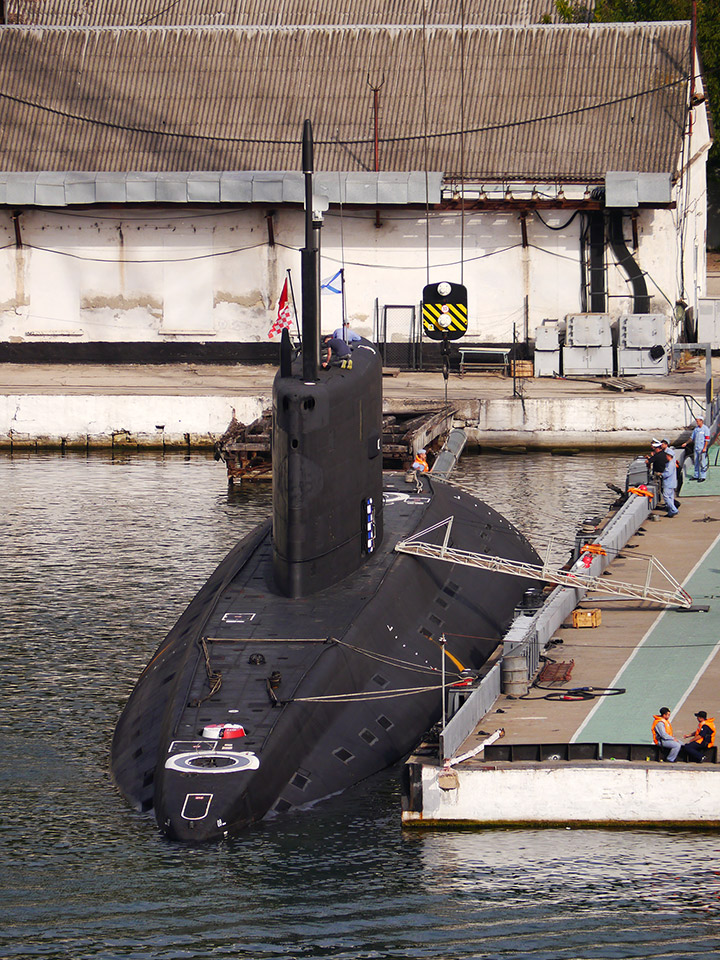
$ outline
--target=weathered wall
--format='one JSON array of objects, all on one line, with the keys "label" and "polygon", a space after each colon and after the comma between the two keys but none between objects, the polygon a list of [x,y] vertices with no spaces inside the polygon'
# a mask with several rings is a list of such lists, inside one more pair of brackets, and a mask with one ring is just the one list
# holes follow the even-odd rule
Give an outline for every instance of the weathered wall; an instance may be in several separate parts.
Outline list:
[{"label": "weathered wall", "polygon": [[239,422],[249,423],[261,416],[263,409],[271,404],[268,397],[257,397],[85,396],[0,395],[0,447],[31,445],[66,446],[70,447],[103,446],[211,446],[227,429],[234,411]]},{"label": "weathered wall", "polygon": [[[210,446],[226,430],[234,409],[239,421],[250,424],[271,402],[268,396],[67,395],[0,395],[0,446],[36,445],[101,446],[125,444],[144,446]],[[540,448],[623,447],[645,450],[649,435],[676,437],[686,429],[689,413],[682,397],[667,396],[635,397],[620,396],[541,399],[523,401],[507,399],[465,401],[459,408],[457,421],[465,427],[470,442],[485,446],[502,447],[517,445]]]},{"label": "weathered wall", "polygon": [[[610,823],[720,823],[719,787],[720,770],[690,765],[633,767],[614,764],[589,763],[585,765],[547,765],[494,768],[490,765],[474,769],[455,767],[458,787],[444,791],[438,784],[439,768],[424,765],[422,775],[423,821],[471,822],[493,824],[513,823],[552,824],[605,822]],[[404,814],[403,819],[418,822],[416,815]]]},{"label": "weathered wall", "polygon": [[[296,293],[300,296],[299,249],[302,244],[303,212],[294,208],[277,209],[273,218],[275,246],[269,246],[265,209],[257,205],[239,210],[177,207],[147,209],[25,210],[18,217],[22,248],[18,248],[10,210],[0,213],[0,343],[121,342],[183,343],[202,341],[266,343],[287,268],[291,269]],[[579,217],[566,210],[542,212],[544,223],[533,213],[527,214],[528,246],[523,248],[518,212],[467,211],[462,225],[460,211],[434,212],[427,230],[423,211],[383,208],[377,228],[374,209],[331,209],[322,232],[321,276],[328,279],[344,264],[348,315],[354,328],[373,338],[375,304],[418,305],[426,281],[461,280],[468,286],[469,311],[468,341],[511,342],[515,326],[519,340],[531,336],[544,318],[560,318],[580,310]],[[668,314],[679,294],[677,227],[673,210],[641,210],[638,215],[639,263],[648,273],[652,312]],[[633,310],[626,277],[617,267],[609,267],[610,311],[616,315]],[[685,277],[698,257],[695,236],[701,202],[691,187],[692,216],[685,218]],[[341,319],[341,296],[327,292],[322,298],[325,331],[333,329]],[[389,340],[404,341],[410,331],[406,323],[390,330]],[[463,234],[463,265],[459,261]]]},{"label": "weathered wall", "polygon": [[525,445],[542,447],[631,446],[645,448],[648,435],[659,435],[673,438],[683,432],[692,416],[682,396],[634,396],[612,396],[535,398],[478,400],[463,404],[459,409],[458,418],[462,418],[470,442],[493,446]]}]

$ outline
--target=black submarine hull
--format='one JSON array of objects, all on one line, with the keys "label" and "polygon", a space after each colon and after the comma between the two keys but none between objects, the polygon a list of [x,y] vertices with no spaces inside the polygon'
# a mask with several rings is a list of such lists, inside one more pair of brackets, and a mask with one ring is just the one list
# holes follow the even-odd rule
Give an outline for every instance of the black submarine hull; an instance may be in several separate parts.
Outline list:
[{"label": "black submarine hull", "polygon": [[[401,475],[389,475],[384,486],[385,539],[375,555],[355,574],[304,599],[287,597],[275,586],[271,526],[262,524],[228,555],[183,615],[142,676],[117,727],[113,745],[113,775],[120,790],[137,809],[154,810],[159,826],[171,839],[205,841],[232,835],[267,815],[307,805],[345,789],[405,756],[441,714],[441,634],[446,637],[448,679],[462,668],[478,669],[493,652],[528,584],[523,579],[396,553],[393,545],[414,532],[454,515],[452,546],[528,562],[538,559],[532,549],[510,524],[488,506],[448,484],[423,475],[418,489]],[[246,736],[214,741],[202,737],[203,729],[222,724],[242,725]],[[219,687],[212,694],[213,678],[221,676]]]}]

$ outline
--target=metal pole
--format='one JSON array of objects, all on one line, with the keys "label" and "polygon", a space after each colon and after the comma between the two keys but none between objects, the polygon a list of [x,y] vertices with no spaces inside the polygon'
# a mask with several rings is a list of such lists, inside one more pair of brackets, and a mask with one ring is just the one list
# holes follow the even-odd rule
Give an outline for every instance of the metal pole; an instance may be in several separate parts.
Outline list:
[{"label": "metal pole", "polygon": [[712,355],[711,344],[706,344],[706,373],[705,422],[712,426],[712,411],[713,389],[712,360]]},{"label": "metal pole", "polygon": [[303,129],[302,162],[305,181],[305,246],[301,252],[302,280],[302,310],[303,376],[305,381],[317,381],[319,361],[318,287],[318,265],[317,236],[314,229],[313,218],[313,151],[312,128],[310,120],[306,118]]},{"label": "metal pole", "polygon": [[343,338],[347,343],[348,339],[348,333],[349,325],[347,320],[346,307],[345,281],[344,270],[342,267],[340,272],[341,278],[341,302],[342,322]]},{"label": "metal pole", "polygon": [[[443,736],[444,734],[446,726],[446,709],[445,686],[445,650],[446,638],[444,634],[442,634],[439,640],[441,647],[441,656],[442,660],[441,667],[442,703],[442,718],[441,729]],[[442,737],[441,739],[441,749],[442,747]],[[440,759],[443,759],[442,755]]]}]

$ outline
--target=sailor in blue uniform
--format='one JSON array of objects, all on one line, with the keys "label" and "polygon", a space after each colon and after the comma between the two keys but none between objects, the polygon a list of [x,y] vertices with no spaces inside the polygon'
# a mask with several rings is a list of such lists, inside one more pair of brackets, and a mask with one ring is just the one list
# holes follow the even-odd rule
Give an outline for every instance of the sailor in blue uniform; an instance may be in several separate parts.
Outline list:
[{"label": "sailor in blue uniform", "polygon": [[701,482],[705,482],[708,468],[708,455],[707,451],[710,443],[710,430],[704,422],[704,417],[696,417],[696,425],[691,435],[690,440],[683,444],[683,448],[689,443],[693,443],[694,475],[691,479]]},{"label": "sailor in blue uniform", "polygon": [[667,457],[667,462],[662,474],[662,490],[663,498],[667,508],[667,513],[668,517],[674,517],[678,512],[675,502],[675,495],[677,487],[677,478],[676,459],[674,450],[667,445],[667,441],[663,439],[662,443]]}]

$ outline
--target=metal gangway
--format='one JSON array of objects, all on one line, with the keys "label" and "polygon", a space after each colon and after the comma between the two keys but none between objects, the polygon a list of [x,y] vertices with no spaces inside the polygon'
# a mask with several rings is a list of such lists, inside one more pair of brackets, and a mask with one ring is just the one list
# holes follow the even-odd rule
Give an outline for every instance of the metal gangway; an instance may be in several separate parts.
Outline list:
[{"label": "metal gangway", "polygon": [[[395,548],[397,552],[464,565],[490,571],[556,584],[561,586],[595,591],[626,598],[635,598],[665,605],[689,608],[692,604],[692,598],[655,557],[647,557],[648,564],[645,584],[636,584],[595,576],[582,570],[583,565],[587,571],[587,562],[581,557],[570,570],[552,569],[548,559],[541,565],[528,563],[456,549],[448,546],[454,517],[452,516],[396,544]],[[430,543],[422,538],[443,527],[447,527],[442,545]],[[586,557],[592,559],[593,555],[605,555],[606,551],[600,544],[588,544],[583,549]],[[655,570],[671,585],[673,589],[661,589],[651,585],[652,575]]]}]

